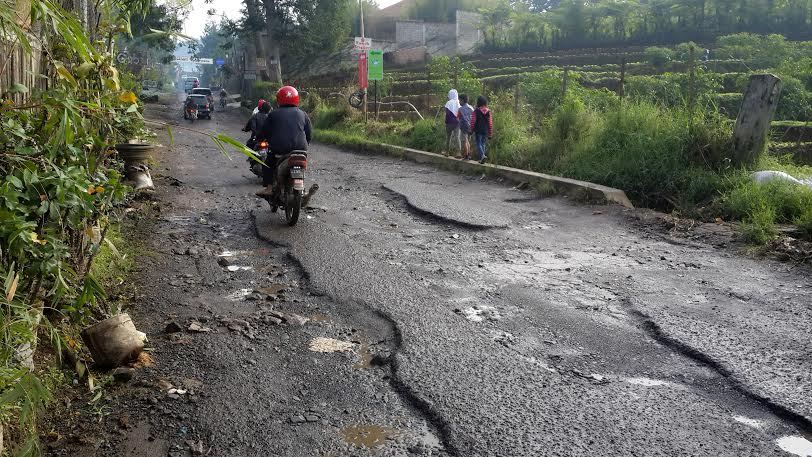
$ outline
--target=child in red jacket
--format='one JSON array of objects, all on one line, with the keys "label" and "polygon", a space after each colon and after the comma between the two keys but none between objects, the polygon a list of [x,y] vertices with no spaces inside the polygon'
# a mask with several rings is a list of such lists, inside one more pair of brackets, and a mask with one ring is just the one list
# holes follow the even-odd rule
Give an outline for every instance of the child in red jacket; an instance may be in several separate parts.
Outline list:
[{"label": "child in red jacket", "polygon": [[487,141],[493,137],[493,123],[492,114],[488,108],[488,100],[483,96],[479,96],[477,100],[477,107],[474,111],[471,117],[471,127],[476,139],[477,150],[478,150],[480,163],[485,163],[488,158],[486,153]]}]

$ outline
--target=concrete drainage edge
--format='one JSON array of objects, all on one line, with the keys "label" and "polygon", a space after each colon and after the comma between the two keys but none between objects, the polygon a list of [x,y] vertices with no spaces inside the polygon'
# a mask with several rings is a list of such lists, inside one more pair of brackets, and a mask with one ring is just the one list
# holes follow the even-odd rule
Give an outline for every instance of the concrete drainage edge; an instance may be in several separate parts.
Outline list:
[{"label": "concrete drainage edge", "polygon": [[525,183],[538,190],[571,196],[594,202],[618,204],[627,208],[635,208],[624,192],[625,191],[593,183],[492,164],[480,164],[476,162],[464,161],[434,153],[384,143],[366,142],[355,147],[332,143],[329,135],[317,135],[317,139],[322,143],[333,144],[345,150],[360,149],[358,152],[382,154],[409,160],[417,163],[433,165],[448,170],[469,174],[475,174],[484,173],[488,175],[500,177],[516,184]]}]

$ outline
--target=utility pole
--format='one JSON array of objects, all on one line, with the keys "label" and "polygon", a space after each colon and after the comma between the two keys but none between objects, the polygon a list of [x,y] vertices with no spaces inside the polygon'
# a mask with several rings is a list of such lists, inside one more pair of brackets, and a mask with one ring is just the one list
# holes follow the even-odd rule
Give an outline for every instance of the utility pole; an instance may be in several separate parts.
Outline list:
[{"label": "utility pole", "polygon": [[[362,39],[366,38],[365,37],[364,15],[363,6],[363,0],[359,0],[360,22],[360,30]],[[367,104],[368,100],[367,88],[365,86],[363,89],[363,108],[365,123],[368,119],[368,108]],[[364,49],[360,52],[366,52]]]}]

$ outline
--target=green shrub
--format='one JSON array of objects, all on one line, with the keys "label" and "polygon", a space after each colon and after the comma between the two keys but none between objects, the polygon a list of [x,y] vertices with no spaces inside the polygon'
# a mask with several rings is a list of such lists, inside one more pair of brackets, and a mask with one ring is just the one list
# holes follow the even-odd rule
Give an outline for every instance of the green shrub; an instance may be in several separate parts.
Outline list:
[{"label": "green shrub", "polygon": [[749,63],[749,66],[758,69],[764,69],[774,67],[798,54],[799,49],[794,43],[788,42],[784,36],[775,34],[767,35],[761,35],[749,33],[740,33],[719,37],[717,41],[717,48],[716,53],[722,58],[740,59]]},{"label": "green shrub", "polygon": [[460,94],[465,93],[475,99],[476,95],[482,93],[482,83],[476,78],[475,74],[476,70],[471,63],[463,63],[459,57],[438,56],[433,58],[428,65],[428,69],[431,76],[432,89],[434,93],[441,97],[445,100],[450,89],[456,89]]},{"label": "green shrub", "polygon": [[279,89],[279,85],[274,82],[255,80],[252,87],[254,96],[257,100],[261,99],[270,100],[275,100],[275,94]]},{"label": "green shrub", "polygon": [[341,103],[337,106],[323,106],[316,110],[314,114],[314,125],[316,129],[331,129],[348,118],[350,114],[350,107],[345,103]]},{"label": "green shrub", "polygon": [[626,94],[633,99],[645,100],[669,107],[679,107],[687,105],[692,89],[696,102],[701,104],[710,99],[721,89],[721,79],[719,75],[698,68],[692,81],[690,75],[685,73],[667,73],[655,76],[632,76],[627,79],[626,88]]},{"label": "green shrub", "polygon": [[809,120],[812,115],[812,92],[808,91],[799,79],[785,75],[781,77],[783,86],[775,116],[777,120],[797,120],[804,121]]},{"label": "green shrub", "polygon": [[804,86],[808,91],[812,91],[812,57],[803,57],[805,58],[788,60],[781,63],[777,70],[779,74],[796,78],[803,82]]},{"label": "green shrub", "polygon": [[759,184],[748,179],[740,182],[722,197],[722,204],[728,218],[733,219],[740,219],[744,221],[743,230],[745,237],[752,241],[762,243],[775,236],[774,231],[767,230],[768,220],[772,226],[777,223],[798,225],[802,233],[809,237],[810,222],[812,203],[812,190],[807,187],[783,181],[774,181]]},{"label": "green shrub", "polygon": [[696,60],[700,58],[700,53],[702,52],[702,48],[694,42],[688,42],[684,43],[681,43],[675,47],[674,53],[675,59],[684,62],[688,62],[692,58]]},{"label": "green shrub", "polygon": [[660,47],[650,47],[645,50],[645,56],[647,62],[656,68],[661,68],[674,59],[674,52],[668,48]]},{"label": "green shrub", "polygon": [[736,118],[737,116],[743,100],[743,93],[722,93],[720,94],[716,94],[712,97],[712,101],[719,113],[730,118]]},{"label": "green shrub", "polygon": [[743,239],[752,244],[762,245],[766,244],[776,238],[778,233],[775,224],[775,209],[767,205],[760,205],[752,210],[742,222],[740,229]]},{"label": "green shrub", "polygon": [[548,70],[543,72],[530,74],[521,83],[521,92],[534,109],[544,113],[548,113],[554,110],[560,105],[562,97],[563,79],[563,71],[557,70]]},{"label": "green shrub", "polygon": [[312,91],[301,97],[301,103],[300,108],[306,112],[312,114],[316,112],[321,108],[324,103],[318,93]]},{"label": "green shrub", "polygon": [[812,240],[812,205],[806,208],[794,219],[793,223],[797,226],[802,237],[809,240]]},{"label": "green shrub", "polygon": [[735,72],[733,73],[724,73],[720,75],[720,84],[722,93],[736,93],[743,94],[747,87],[749,79],[749,73],[739,73]]},{"label": "green shrub", "polygon": [[427,119],[416,122],[410,134],[409,141],[409,145],[414,148],[427,151],[441,151],[445,146],[445,131],[443,126],[440,122],[436,122],[432,119]]}]

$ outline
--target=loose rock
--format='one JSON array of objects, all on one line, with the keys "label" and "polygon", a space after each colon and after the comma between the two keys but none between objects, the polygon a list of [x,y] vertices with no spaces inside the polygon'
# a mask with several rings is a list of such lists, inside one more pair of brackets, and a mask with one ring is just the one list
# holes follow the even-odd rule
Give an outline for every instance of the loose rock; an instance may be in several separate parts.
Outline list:
[{"label": "loose rock", "polygon": [[115,381],[121,383],[125,383],[130,381],[134,377],[135,371],[134,369],[126,367],[121,367],[114,369],[111,373]]}]

